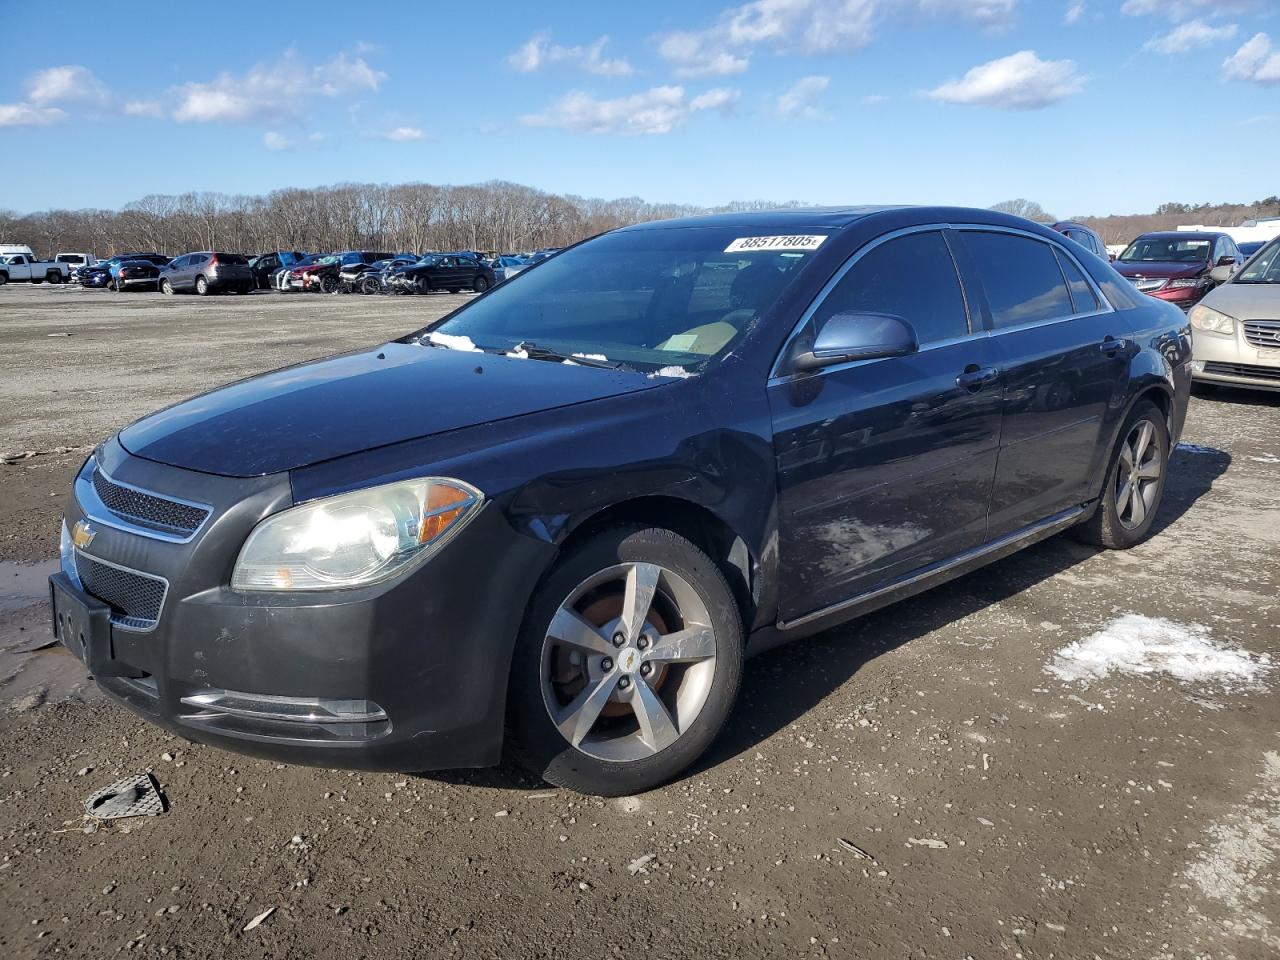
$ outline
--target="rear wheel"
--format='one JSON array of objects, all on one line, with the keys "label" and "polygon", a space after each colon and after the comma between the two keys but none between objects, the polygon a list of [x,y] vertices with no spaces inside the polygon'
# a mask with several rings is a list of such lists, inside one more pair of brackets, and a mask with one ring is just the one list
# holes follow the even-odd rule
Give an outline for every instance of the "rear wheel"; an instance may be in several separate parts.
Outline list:
[{"label": "rear wheel", "polygon": [[570,550],[537,590],[520,634],[510,679],[510,715],[514,753],[530,770],[550,782],[588,794],[616,796],[652,789],[680,774],[701,756],[723,728],[737,696],[744,657],[740,614],[725,579],[710,558],[689,541],[666,529],[631,526],[605,530]]},{"label": "rear wheel", "polygon": [[1143,400],[1131,412],[1121,431],[1121,440],[1111,457],[1099,504],[1093,516],[1073,531],[1080,540],[1112,549],[1127,549],[1149,538],[1163,494],[1170,451],[1169,433],[1164,415],[1155,404]]},{"label": "rear wheel", "polygon": [[430,279],[424,276],[425,277],[419,277],[416,282],[416,292],[419,294],[429,294],[432,290],[432,285]]},{"label": "rear wheel", "polygon": [[474,291],[478,293],[482,293],[488,290],[490,286],[488,279],[483,276],[478,276],[475,280],[473,286]]},{"label": "rear wheel", "polygon": [[209,284],[204,276],[197,276],[195,284],[195,289],[198,295],[203,296],[208,296],[211,292]]},{"label": "rear wheel", "polygon": [[54,284],[55,285],[60,284],[64,281],[61,273],[54,271],[50,271],[46,277],[50,284]]}]

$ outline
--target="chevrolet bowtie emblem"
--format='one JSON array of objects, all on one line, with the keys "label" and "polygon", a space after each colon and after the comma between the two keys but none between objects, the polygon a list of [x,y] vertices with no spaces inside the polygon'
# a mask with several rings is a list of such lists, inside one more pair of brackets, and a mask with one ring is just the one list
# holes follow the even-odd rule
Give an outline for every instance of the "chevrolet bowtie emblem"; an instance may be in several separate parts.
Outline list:
[{"label": "chevrolet bowtie emblem", "polygon": [[73,527],[71,533],[71,539],[76,548],[81,549],[86,549],[93,541],[97,535],[87,520],[80,520]]}]

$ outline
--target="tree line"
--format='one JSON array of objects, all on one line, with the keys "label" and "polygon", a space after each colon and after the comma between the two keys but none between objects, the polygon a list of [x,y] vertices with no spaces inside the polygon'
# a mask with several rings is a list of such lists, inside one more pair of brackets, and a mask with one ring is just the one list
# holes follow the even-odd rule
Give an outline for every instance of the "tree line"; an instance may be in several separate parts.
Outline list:
[{"label": "tree line", "polygon": [[639,222],[712,212],[796,206],[766,202],[740,203],[714,208],[647,202],[639,198],[603,199],[553,194],[514,183],[496,181],[464,187],[426,184],[342,184],[311,189],[288,188],[257,196],[202,192],[173,195],[150,195],[118,209],[50,210],[22,215],[0,209],[0,243],[26,243],[48,257],[59,251],[83,251],[103,256],[122,251],[159,252],[175,256],[185,251],[214,249],[252,254],[273,250],[334,251],[353,249],[420,252],[435,250],[527,251],[564,245],[604,231]]},{"label": "tree line", "polygon": [[[273,250],[333,251],[351,249],[417,252],[466,249],[517,252],[564,245],[604,231],[639,222],[705,213],[796,207],[799,203],[745,202],[716,207],[646,202],[639,198],[604,199],[554,194],[504,180],[458,186],[412,183],[395,185],[347,183],[310,189],[287,188],[260,195],[232,195],[210,192],[147,196],[118,209],[49,210],[25,215],[0,209],[0,243],[26,243],[48,257],[61,250],[87,252],[102,256],[125,251],[153,251],[174,255],[193,250],[217,249],[251,254]],[[1280,198],[1274,196],[1248,204],[1164,204],[1151,214],[1072,217],[1094,228],[1109,243],[1125,243],[1144,232],[1190,224],[1228,226],[1259,217],[1280,216]],[[1020,199],[998,203],[992,208],[1046,222],[1057,220],[1036,202]]]}]

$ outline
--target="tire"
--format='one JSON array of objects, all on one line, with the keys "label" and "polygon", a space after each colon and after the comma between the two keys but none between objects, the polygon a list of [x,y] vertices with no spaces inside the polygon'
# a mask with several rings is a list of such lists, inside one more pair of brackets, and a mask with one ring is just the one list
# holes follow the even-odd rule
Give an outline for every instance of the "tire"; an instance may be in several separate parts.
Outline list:
[{"label": "tire", "polygon": [[46,278],[51,285],[57,285],[63,283],[63,277],[58,271],[51,271],[46,276]]},{"label": "tire", "polygon": [[[1088,543],[1110,549],[1128,549],[1147,539],[1150,535],[1163,495],[1170,454],[1170,441],[1166,420],[1159,408],[1151,401],[1140,401],[1126,419],[1119,435],[1119,440],[1109,459],[1099,504],[1090,519],[1072,529],[1076,538]],[[1132,471],[1128,467],[1135,458],[1137,462]]]},{"label": "tire", "polygon": [[[650,790],[680,775],[702,755],[720,733],[735,703],[742,675],[743,641],[740,613],[729,587],[713,561],[690,541],[666,529],[635,525],[606,529],[573,547],[562,557],[536,590],[520,631],[509,681],[508,716],[513,754],[524,767],[551,783],[590,795],[619,796]],[[639,616],[624,616],[637,583],[653,583],[652,601]],[[591,691],[608,698],[592,703]],[[677,646],[669,641],[678,633],[683,641]],[[557,638],[573,634],[573,645]],[[678,650],[679,661],[666,658]]]},{"label": "tire", "polygon": [[450,294],[458,294],[462,288],[459,287],[452,287],[447,289]]},{"label": "tire", "polygon": [[34,278],[30,278],[30,282],[34,285],[40,285],[44,280],[36,278],[32,277]]},{"label": "tire", "polygon": [[473,286],[474,293],[483,293],[489,289],[490,283],[486,277],[478,276],[475,280]]},{"label": "tire", "polygon": [[175,292],[170,282],[166,279],[161,281],[159,287],[160,293],[167,296],[173,296]]},{"label": "tire", "polygon": [[0,287],[7,283],[9,279],[7,273],[0,273]]},{"label": "tire", "polygon": [[342,286],[340,279],[336,276],[332,275],[325,275],[321,277],[319,287],[321,292],[325,294],[335,294],[341,292]]},{"label": "tire", "polygon": [[381,283],[376,277],[367,277],[362,280],[360,286],[360,292],[366,295],[372,295],[381,292]]},{"label": "tire", "polygon": [[127,289],[123,281],[117,280],[115,287],[115,291],[119,293],[125,293]]},{"label": "tire", "polygon": [[424,295],[432,292],[433,287],[430,279],[424,276],[417,279],[415,283],[415,293]]},{"label": "tire", "polygon": [[198,295],[203,296],[209,296],[212,291],[205,277],[201,275],[202,276],[197,276],[195,283],[195,290]]}]

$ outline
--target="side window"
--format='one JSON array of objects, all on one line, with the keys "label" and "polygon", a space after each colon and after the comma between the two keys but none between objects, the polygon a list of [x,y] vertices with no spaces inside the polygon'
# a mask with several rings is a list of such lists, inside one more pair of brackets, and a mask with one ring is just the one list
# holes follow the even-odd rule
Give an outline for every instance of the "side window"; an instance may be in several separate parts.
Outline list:
[{"label": "side window", "polygon": [[877,246],[855,263],[821,303],[812,320],[814,332],[818,332],[830,317],[838,313],[861,312],[884,313],[900,317],[912,325],[921,344],[962,336],[969,333],[965,304],[955,265],[943,235],[937,230],[900,236]]},{"label": "side window", "polygon": [[1070,316],[1074,309],[1053,249],[1048,243],[1018,235],[990,232],[966,231],[963,240],[971,252],[988,300],[994,325],[997,329]]},{"label": "side window", "polygon": [[1055,252],[1067,281],[1074,310],[1078,314],[1092,313],[1098,310],[1100,306],[1096,295],[1077,265],[1067,254],[1060,250]]}]

